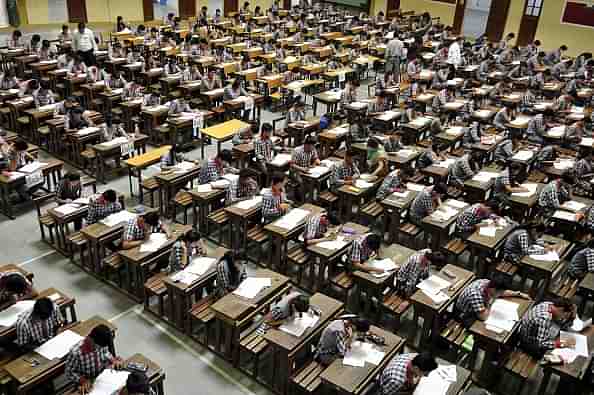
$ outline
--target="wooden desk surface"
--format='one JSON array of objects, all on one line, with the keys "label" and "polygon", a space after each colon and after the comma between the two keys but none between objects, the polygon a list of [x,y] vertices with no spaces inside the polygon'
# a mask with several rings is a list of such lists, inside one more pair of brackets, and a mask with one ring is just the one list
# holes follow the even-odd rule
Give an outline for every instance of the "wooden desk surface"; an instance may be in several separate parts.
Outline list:
[{"label": "wooden desk surface", "polygon": [[538,239],[544,240],[551,243],[562,247],[559,253],[560,261],[547,261],[537,260],[532,258],[528,255],[524,256],[520,262],[531,269],[535,269],[552,273],[562,263],[564,254],[568,251],[572,244],[572,243],[566,240],[552,236],[548,235],[544,235]]},{"label": "wooden desk surface", "polygon": [[405,340],[398,336],[375,326],[371,326],[370,333],[383,337],[386,344],[381,348],[385,355],[381,363],[377,366],[366,362],[363,367],[359,367],[344,365],[342,358],[337,359],[323,371],[320,377],[323,383],[339,390],[343,393],[351,395],[358,394],[364,389],[391,360],[395,354],[399,352],[404,346]]},{"label": "wooden desk surface", "polygon": [[311,252],[318,256],[326,258],[342,254],[342,252],[350,248],[352,240],[355,237],[368,233],[370,230],[368,227],[358,224],[351,222],[347,222],[341,227],[349,229],[349,233],[339,233],[348,238],[349,242],[342,248],[337,250],[332,250],[321,247],[317,244],[309,245],[306,249]]},{"label": "wooden desk surface", "polygon": [[514,225],[509,224],[504,228],[497,228],[496,232],[494,237],[485,236],[480,234],[480,229],[475,230],[471,236],[466,239],[469,243],[479,247],[492,250],[496,249],[499,245],[503,243],[508,235],[514,229]]},{"label": "wooden desk surface", "polygon": [[553,365],[545,367],[545,369],[550,369],[554,373],[564,377],[569,377],[579,381],[582,381],[587,373],[592,359],[592,355],[591,351],[594,347],[594,326],[589,326],[580,333],[588,337],[588,350],[590,350],[590,356],[588,357],[578,356],[573,363],[569,364]]},{"label": "wooden desk surface", "polygon": [[118,254],[123,257],[127,261],[139,265],[146,261],[147,258],[154,255],[158,255],[164,251],[169,250],[181,235],[188,233],[192,229],[192,225],[188,225],[173,223],[168,226],[172,235],[172,237],[156,251],[144,252],[140,252],[140,246],[125,250],[118,251]]},{"label": "wooden desk surface", "polygon": [[[488,329],[484,321],[477,320],[471,325],[470,332],[476,336],[501,345],[506,345],[519,326],[520,321],[516,321],[511,331],[502,331],[501,333],[497,333]],[[504,300],[518,304],[518,317],[522,318],[527,311],[534,305],[534,301],[532,300],[516,297],[506,297]]]},{"label": "wooden desk surface", "polygon": [[439,210],[439,208],[445,205],[453,209],[457,210],[457,214],[452,216],[448,219],[443,221],[435,219],[432,215],[428,215],[422,219],[422,224],[425,226],[431,226],[431,227],[443,230],[447,229],[451,226],[453,226],[456,221],[458,217],[468,205],[462,208],[453,207],[447,204],[450,199],[449,199],[441,203],[443,204],[437,208],[434,212]]},{"label": "wooden desk surface", "polygon": [[[81,229],[81,233],[87,238],[91,240],[97,240],[102,238],[110,234],[118,231],[122,229],[127,223],[121,223],[117,225],[111,227],[106,225],[99,221],[93,224],[85,226]],[[153,212],[157,212],[159,210],[154,208],[145,206],[140,206],[144,208],[143,214],[153,211]],[[130,208],[128,211],[132,212]]]},{"label": "wooden desk surface", "polygon": [[160,157],[171,150],[171,145],[166,145],[152,150],[144,154],[138,155],[124,161],[127,166],[134,168],[138,168],[142,169],[152,165],[160,161]]},{"label": "wooden desk surface", "polygon": [[314,326],[307,329],[302,336],[298,337],[294,336],[276,328],[270,328],[264,336],[266,340],[284,350],[288,353],[295,351],[303,344],[310,339],[320,330],[325,327],[327,323],[343,309],[343,303],[321,293],[315,293],[310,299],[310,305],[317,308],[321,314],[318,321]]},{"label": "wooden desk surface", "polygon": [[192,190],[188,191],[192,197],[196,201],[207,202],[212,201],[216,199],[223,198],[226,194],[226,189],[217,189],[213,188],[210,192],[198,192],[197,187]]},{"label": "wooden desk surface", "polygon": [[399,210],[403,210],[408,208],[412,203],[419,192],[415,191],[407,190],[407,194],[406,197],[400,197],[393,194],[390,195],[380,203],[386,207]]},{"label": "wooden desk surface", "polygon": [[[110,144],[110,142],[104,142],[102,143],[93,145],[93,150],[97,151],[101,153],[105,153],[117,150],[118,152],[121,148],[122,143],[114,144]],[[149,140],[149,136],[142,134],[132,135],[132,138],[128,140],[129,143],[136,144],[140,144],[145,143]]]},{"label": "wooden desk surface", "polygon": [[253,299],[246,299],[231,293],[226,295],[211,306],[211,308],[216,315],[224,320],[231,322],[235,322],[250,312],[257,308],[259,304],[265,302],[268,298],[272,296],[285,286],[290,283],[290,279],[276,272],[266,269],[259,269],[249,277],[267,278],[271,278],[271,286],[264,289]]},{"label": "wooden desk surface", "polygon": [[233,119],[201,130],[201,133],[210,137],[218,140],[222,140],[227,139],[231,137],[241,129],[250,127],[250,125],[237,119]]},{"label": "wooden desk surface", "polygon": [[[265,226],[264,229],[269,232],[281,237],[286,237],[290,234],[294,232],[304,226],[306,222],[310,215],[309,215],[292,229],[288,229],[274,225],[279,221],[277,220]],[[307,203],[299,207],[299,209],[309,211],[311,215],[319,214],[320,213],[326,211],[326,210],[318,206],[311,204]]]},{"label": "wooden desk surface", "polygon": [[[171,276],[164,277],[163,280],[166,286],[176,289],[182,293],[189,293],[196,288],[201,284],[215,276],[216,276],[216,261],[211,267],[194,282],[190,284],[180,282],[176,282],[170,278]],[[217,247],[213,253],[208,255],[208,257],[217,259],[217,261],[229,250],[223,247]]]},{"label": "wooden desk surface", "polygon": [[[411,297],[411,301],[416,304],[423,305],[440,314],[452,303],[454,302],[457,297],[462,291],[475,277],[474,273],[454,265],[448,264],[436,275],[441,278],[451,283],[453,285],[449,288],[442,291],[449,296],[449,299],[438,305],[421,290],[417,290]],[[452,279],[442,273],[447,270],[456,276],[456,278]]]},{"label": "wooden desk surface", "polygon": [[[352,273],[354,277],[364,280],[367,284],[373,284],[379,286],[383,284],[388,285],[392,279],[395,273],[395,271],[385,276],[381,277],[377,277],[370,273],[362,271],[356,271]],[[395,254],[390,257],[395,264],[399,268],[407,262],[408,258],[416,252],[416,251],[401,245],[396,245],[396,249]]]},{"label": "wooden desk surface", "polygon": [[383,178],[379,178],[374,181],[370,187],[366,188],[360,188],[353,185],[344,185],[338,189],[338,194],[345,194],[350,195],[356,197],[360,197],[369,191],[374,189],[380,186],[383,181]]},{"label": "wooden desk surface", "polygon": [[529,208],[534,206],[538,200],[538,196],[546,184],[538,183],[536,193],[528,197],[518,196],[511,194],[509,198],[510,203],[527,207]]}]

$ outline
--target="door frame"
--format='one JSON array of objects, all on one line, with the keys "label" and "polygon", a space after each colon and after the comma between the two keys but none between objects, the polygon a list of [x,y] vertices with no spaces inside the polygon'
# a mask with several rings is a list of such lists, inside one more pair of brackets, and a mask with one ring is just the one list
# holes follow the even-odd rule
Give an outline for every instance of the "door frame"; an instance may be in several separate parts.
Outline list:
[{"label": "door frame", "polygon": [[521,46],[525,46],[533,42],[535,38],[543,8],[545,0],[542,0],[540,11],[538,16],[527,15],[526,13],[528,6],[528,0],[525,0],[521,19],[519,29],[517,35],[516,45]]},{"label": "door frame", "polygon": [[[494,42],[499,42],[503,38],[505,31],[505,27],[509,15],[509,11],[511,7],[511,0],[493,0],[491,4],[489,15],[485,32],[489,41]],[[502,5],[504,8],[503,13],[497,8]],[[503,17],[503,21],[501,21],[501,17]]]},{"label": "door frame", "polygon": [[143,0],[143,11],[144,21],[150,21],[154,20],[154,14],[153,1],[151,0]]},{"label": "door frame", "polygon": [[454,18],[452,26],[454,34],[461,35],[465,13],[466,3],[467,0],[457,0]]},{"label": "door frame", "polygon": [[[68,19],[69,23],[87,23],[88,21],[87,9],[86,4],[86,0],[66,0],[67,9],[68,15]],[[82,6],[82,18],[74,18],[71,16],[71,12],[70,12],[72,8],[71,6],[72,2],[80,3]]]}]

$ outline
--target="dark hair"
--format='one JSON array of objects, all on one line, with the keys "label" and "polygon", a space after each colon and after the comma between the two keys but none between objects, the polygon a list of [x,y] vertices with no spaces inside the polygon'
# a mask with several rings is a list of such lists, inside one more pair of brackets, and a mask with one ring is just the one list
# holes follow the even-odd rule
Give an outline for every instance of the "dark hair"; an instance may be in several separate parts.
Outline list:
[{"label": "dark hair", "polygon": [[27,289],[29,285],[25,277],[18,273],[12,273],[5,276],[6,280],[4,286],[6,292],[13,294],[23,294]]},{"label": "dark hair", "polygon": [[283,173],[277,172],[273,174],[271,178],[271,183],[272,185],[280,183],[284,181],[285,180],[285,176]]},{"label": "dark hair", "polygon": [[232,161],[233,157],[233,156],[230,150],[226,149],[222,149],[217,156],[220,159],[224,161],[229,163]]},{"label": "dark hair", "polygon": [[89,336],[93,341],[97,345],[101,347],[108,347],[112,343],[113,339],[113,335],[111,330],[107,326],[103,324],[99,324],[91,330]]},{"label": "dark hair", "polygon": [[352,318],[351,321],[357,332],[368,332],[370,328],[370,324],[368,320],[361,318]]},{"label": "dark hair", "polygon": [[63,178],[69,181],[79,181],[81,178],[80,174],[76,172],[67,172]]},{"label": "dark hair", "polygon": [[152,211],[150,212],[149,212],[144,215],[144,221],[150,225],[153,226],[157,226],[159,222],[159,215],[157,212],[153,211]]},{"label": "dark hair", "polygon": [[130,374],[127,378],[126,384],[127,394],[148,394],[150,389],[149,381],[145,373],[135,371],[130,373]]},{"label": "dark hair", "polygon": [[448,188],[446,184],[444,183],[440,183],[436,184],[433,191],[441,195],[447,194]]},{"label": "dark hair", "polygon": [[105,200],[112,203],[116,201],[117,199],[117,193],[113,189],[109,189],[109,190],[104,191],[102,195]]},{"label": "dark hair", "polygon": [[378,251],[381,245],[381,240],[382,240],[380,236],[376,234],[370,234],[366,239],[366,243],[369,248],[374,251]]},{"label": "dark hair", "polygon": [[33,315],[41,320],[45,320],[49,319],[54,310],[54,304],[48,297],[44,297],[37,300],[36,301],[33,308]]},{"label": "dark hair", "polygon": [[304,145],[315,145],[315,140],[312,136],[308,136],[305,138]]},{"label": "dark hair", "polygon": [[540,46],[541,44],[540,40],[536,40],[532,43],[536,46]]},{"label": "dark hair", "polygon": [[308,311],[310,306],[310,298],[304,295],[298,295],[293,301],[292,305],[294,309],[298,312],[302,313]]},{"label": "dark hair", "polygon": [[28,149],[28,143],[23,140],[18,139],[14,144],[14,148],[18,151],[24,151]]},{"label": "dark hair", "polygon": [[16,37],[20,37],[22,36],[22,32],[20,30],[16,30],[13,32],[13,36]]},{"label": "dark hair", "polygon": [[240,170],[239,174],[239,178],[242,179],[248,178],[252,175],[252,171],[251,170],[247,168],[244,168]]},{"label": "dark hair", "polygon": [[271,132],[273,131],[273,127],[269,122],[268,124],[267,122],[262,124],[261,129],[262,133],[264,131]]},{"label": "dark hair", "polygon": [[446,258],[442,252],[438,251],[432,251],[427,254],[427,256],[433,265],[437,266],[441,266],[445,264],[446,262]]},{"label": "dark hair", "polygon": [[195,242],[200,240],[201,239],[201,235],[200,232],[194,229],[192,229],[192,230],[184,234],[181,238],[186,241],[189,242]]},{"label": "dark hair", "polygon": [[425,373],[428,373],[434,370],[438,367],[437,363],[431,354],[427,352],[423,352],[414,357],[411,363]]},{"label": "dark hair", "polygon": [[62,30],[64,30],[67,29],[65,30],[69,29],[69,26],[65,25],[62,25]]},{"label": "dark hair", "polygon": [[37,42],[41,41],[41,36],[38,34],[34,34],[31,39],[31,42]]},{"label": "dark hair", "polygon": [[573,309],[573,305],[572,301],[566,298],[559,298],[555,300],[554,299],[553,303],[555,307],[561,308],[565,311],[568,311]]},{"label": "dark hair", "polygon": [[565,45],[561,45],[559,49],[563,51],[567,51],[568,49],[569,48]]},{"label": "dark hair", "polygon": [[508,286],[508,282],[505,276],[501,274],[495,274],[495,276],[494,274],[489,282],[488,287],[489,288],[493,288],[497,290],[503,290],[507,288]]},{"label": "dark hair", "polygon": [[80,29],[82,28],[83,30],[86,26],[85,25],[85,23],[81,22],[79,23],[78,24],[78,28]]},{"label": "dark hair", "polygon": [[37,89],[39,87],[39,83],[38,80],[34,79],[29,81],[28,86],[32,89]]}]

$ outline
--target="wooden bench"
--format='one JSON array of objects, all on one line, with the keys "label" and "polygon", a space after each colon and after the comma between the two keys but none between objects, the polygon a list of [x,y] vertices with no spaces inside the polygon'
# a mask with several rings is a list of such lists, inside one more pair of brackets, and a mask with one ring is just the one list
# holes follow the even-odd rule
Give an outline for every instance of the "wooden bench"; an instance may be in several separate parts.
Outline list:
[{"label": "wooden bench", "polygon": [[56,221],[51,215],[46,213],[42,213],[42,207],[49,201],[55,197],[55,194],[51,193],[46,195],[39,197],[33,199],[37,212],[42,241],[48,243],[46,236],[45,230],[47,229],[50,238],[49,243],[50,245],[54,245],[56,241],[54,235],[54,231],[56,228]]},{"label": "wooden bench", "polygon": [[335,209],[337,204],[338,204],[339,197],[330,191],[327,190],[320,193],[318,199],[321,205],[329,210]]},{"label": "wooden bench", "polygon": [[263,245],[269,241],[269,236],[267,232],[260,226],[255,226],[248,230],[247,235],[247,242],[248,252],[250,244],[254,244],[257,245],[257,254],[254,258],[250,257],[249,253],[246,254],[248,259],[253,259],[253,262],[257,264],[262,264],[262,259],[264,254]]},{"label": "wooden bench", "polygon": [[322,383],[320,376],[325,369],[325,366],[315,361],[313,361],[308,364],[301,370],[293,376],[290,380],[291,385],[294,386],[297,391],[302,393],[311,394],[317,391],[320,387]]},{"label": "wooden bench", "polygon": [[400,225],[399,230],[399,235],[405,236],[405,241],[409,244],[403,244],[408,247],[415,249],[417,244],[416,240],[418,236],[422,233],[422,229],[411,223],[407,222]]},{"label": "wooden bench", "polygon": [[116,274],[116,281],[117,285],[121,288],[123,283],[122,272],[123,272],[124,262],[121,257],[117,252],[108,256],[103,259],[103,266],[102,268],[105,274],[108,281],[111,274]]},{"label": "wooden bench", "polygon": [[346,306],[348,304],[348,300],[350,292],[354,285],[354,281],[351,275],[346,272],[342,272],[330,279],[330,284],[335,287],[339,289],[342,294],[343,292],[343,300]]},{"label": "wooden bench", "polygon": [[159,317],[163,317],[165,315],[164,300],[167,295],[167,288],[163,280],[168,277],[168,273],[157,273],[151,277],[145,282],[144,287],[144,302],[145,310],[152,311],[150,308],[150,299],[155,296],[158,300],[158,313]]},{"label": "wooden bench", "polygon": [[300,285],[302,281],[304,271],[306,266],[310,266],[309,271],[309,275],[311,279],[311,265],[309,253],[307,252],[305,246],[299,245],[287,251],[287,258],[289,270],[293,267],[297,267],[297,284]]},{"label": "wooden bench", "polygon": [[382,303],[382,307],[385,312],[390,316],[394,316],[396,323],[396,328],[398,328],[400,323],[401,316],[406,313],[411,306],[410,301],[394,292],[394,293],[386,295]]},{"label": "wooden bench", "polygon": [[563,298],[572,299],[578,291],[579,280],[567,277],[560,282],[556,284],[552,284],[547,291],[550,297],[557,298]]},{"label": "wooden bench", "polygon": [[241,339],[240,342],[241,355],[250,355],[253,362],[254,367],[252,371],[252,375],[254,378],[258,378],[260,357],[264,354],[269,347],[268,341],[260,334],[258,330],[255,330],[249,334]]},{"label": "wooden bench", "polygon": [[[230,222],[230,219],[227,212],[224,207],[209,214],[207,218],[207,237],[213,241],[217,242],[219,245],[223,245],[224,238],[225,232],[225,228],[229,226]],[[218,240],[214,239],[215,234],[218,236]],[[211,231],[211,224],[214,229]]]},{"label": "wooden bench", "polygon": [[449,260],[450,256],[454,258],[454,263],[456,263],[458,258],[467,250],[467,246],[462,239],[457,238],[449,241],[446,245],[441,248],[443,252]]},{"label": "wooden bench", "polygon": [[[200,343],[207,347],[209,346],[209,327],[214,321],[215,315],[210,307],[217,301],[213,294],[203,298],[194,304],[192,306],[188,313],[189,317],[189,335],[197,340]],[[195,324],[197,324],[204,328],[204,342],[201,341],[199,336],[194,335]]]},{"label": "wooden bench", "polygon": [[361,208],[359,215],[361,221],[371,224],[375,222],[377,218],[383,215],[384,209],[382,205],[375,201],[373,201]]},{"label": "wooden bench", "polygon": [[147,179],[142,182],[140,187],[142,188],[143,192],[143,194],[149,194],[150,198],[150,206],[154,208],[155,206],[155,202],[154,195],[158,193],[160,186],[159,182],[153,177]]},{"label": "wooden bench", "polygon": [[67,235],[66,240],[66,246],[70,261],[74,263],[74,255],[77,250],[79,253],[80,261],[80,265],[84,268],[87,264],[85,256],[85,252],[89,244],[88,239],[79,231]]},{"label": "wooden bench", "polygon": [[192,197],[189,193],[184,191],[179,191],[176,195],[173,200],[173,211],[172,218],[173,222],[177,222],[177,212],[179,207],[183,212],[183,218],[184,218],[183,222],[186,226],[188,223],[188,210],[193,206],[193,201]]},{"label": "wooden bench", "polygon": [[513,278],[518,271],[520,267],[512,263],[504,261],[501,261],[495,268],[495,272],[500,273],[501,275],[506,277],[510,279],[510,281],[514,279]]},{"label": "wooden bench", "polygon": [[521,382],[516,393],[518,394],[522,393],[526,381],[532,376],[538,367],[538,360],[527,354],[519,350],[514,350],[508,356],[503,366],[504,371],[512,375],[517,380]]},{"label": "wooden bench", "polygon": [[[454,348],[458,358],[460,352],[464,351],[463,345],[465,340],[470,334],[466,328],[460,323],[453,319],[446,324],[445,328],[441,331],[440,336],[447,344]],[[470,363],[470,367],[472,367],[474,363]]]}]

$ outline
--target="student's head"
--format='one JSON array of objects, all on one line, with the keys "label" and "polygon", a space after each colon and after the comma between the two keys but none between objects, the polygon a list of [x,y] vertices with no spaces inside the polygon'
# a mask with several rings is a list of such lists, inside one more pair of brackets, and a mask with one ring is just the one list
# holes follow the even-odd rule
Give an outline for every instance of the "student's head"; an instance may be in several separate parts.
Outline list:
[{"label": "student's head", "polygon": [[433,189],[433,193],[439,195],[439,196],[443,196],[447,194],[448,188],[446,184],[444,183],[439,183],[435,185]]},{"label": "student's head", "polygon": [[192,230],[186,233],[182,236],[182,239],[189,243],[195,243],[201,240],[201,236],[200,232],[194,229],[192,229]]},{"label": "student's head", "polygon": [[283,173],[277,172],[272,175],[271,180],[271,187],[275,189],[282,189],[285,181],[285,176]]},{"label": "student's head", "polygon": [[149,394],[150,390],[149,381],[145,373],[135,371],[130,373],[128,377],[127,376],[126,387],[127,393],[131,395],[145,394]]},{"label": "student's head", "polygon": [[78,23],[78,30],[80,34],[84,33],[85,27],[86,27],[84,22],[83,24],[82,22],[80,23]]},{"label": "student's head", "polygon": [[63,34],[67,34],[69,30],[69,27],[66,25],[62,25],[62,32]]},{"label": "student's head", "polygon": [[292,300],[292,307],[294,308],[296,312],[300,313],[304,313],[308,311],[310,306],[310,300],[308,296],[303,295],[299,295]]},{"label": "student's head", "polygon": [[30,80],[28,84],[29,89],[34,90],[38,89],[39,88],[39,84],[38,80],[34,79],[32,80]]},{"label": "student's head", "polygon": [[351,317],[348,321],[350,325],[353,329],[356,332],[360,334],[364,334],[368,332],[370,328],[370,324],[368,320],[362,318],[356,317],[352,318]]},{"label": "student's head", "polygon": [[22,36],[22,34],[20,30],[16,30],[12,32],[13,39],[20,39]]},{"label": "student's head", "polygon": [[54,310],[54,304],[48,297],[44,297],[37,300],[36,301],[33,308],[33,316],[39,319],[44,321],[50,318]]},{"label": "student's head", "polygon": [[104,200],[110,203],[115,203],[117,199],[117,195],[116,191],[110,189],[103,192],[102,196]]},{"label": "student's head", "polygon": [[240,170],[239,175],[239,182],[242,183],[243,183],[250,179],[252,172],[251,170],[247,168],[244,168]]},{"label": "student's head", "polygon": [[366,242],[366,244],[368,248],[372,251],[376,253],[378,252],[381,246],[381,240],[382,242],[381,236],[380,236],[376,234],[371,234],[367,237]]},{"label": "student's head", "polygon": [[535,47],[539,47],[541,44],[540,40],[535,40],[533,43],[533,44]]},{"label": "student's head", "polygon": [[94,344],[100,347],[109,347],[113,340],[113,333],[106,325],[100,324],[93,328],[90,333],[88,337],[92,340]]},{"label": "student's head", "polygon": [[42,48],[45,49],[49,49],[50,47],[50,41],[48,40],[43,40],[42,43]]},{"label": "student's head", "polygon": [[446,262],[446,259],[443,253],[439,251],[431,251],[426,254],[426,256],[433,265],[439,267],[443,266]]},{"label": "student's head", "polygon": [[270,137],[272,133],[273,127],[270,123],[263,123],[261,129],[261,136],[262,138],[266,138]]},{"label": "student's head", "polygon": [[307,136],[304,142],[304,151],[306,152],[310,152],[314,149],[315,145],[315,141],[313,137],[311,136]]},{"label": "student's head", "polygon": [[227,149],[222,149],[217,156],[218,159],[225,164],[230,164],[232,161],[233,157],[231,151]]},{"label": "student's head", "polygon": [[158,226],[159,222],[159,214],[156,212],[152,211],[147,213],[141,218],[143,218],[145,223],[152,227]]},{"label": "student's head", "polygon": [[355,152],[351,149],[347,149],[344,156],[344,160],[345,164],[350,166],[351,165],[353,164],[353,159],[355,155]]},{"label": "student's head", "polygon": [[28,148],[28,143],[23,140],[17,140],[14,145],[14,149],[19,152],[22,152],[27,150]]},{"label": "student's head", "polygon": [[235,79],[232,84],[232,89],[236,90],[240,88],[240,81],[239,79]]},{"label": "student's head", "polygon": [[559,48],[560,51],[563,52],[567,51],[568,49],[569,48],[565,45],[561,45]]},{"label": "student's head", "polygon": [[569,299],[565,298],[559,298],[553,302],[553,307],[552,312],[553,320],[557,322],[561,322],[569,320],[574,318],[575,310],[575,305]]},{"label": "student's head", "polygon": [[29,284],[25,277],[17,273],[13,273],[6,276],[5,285],[4,291],[10,294],[14,294],[19,295],[23,294],[28,290]]},{"label": "student's head", "polygon": [[417,377],[426,376],[432,371],[438,368],[438,366],[436,361],[431,354],[427,352],[423,352],[414,357],[412,361],[412,366],[413,372]]},{"label": "student's head", "polygon": [[325,212],[320,215],[320,223],[325,226],[331,225],[336,227],[339,223],[338,219],[333,215],[327,212]]},{"label": "student's head", "polygon": [[72,171],[65,174],[64,179],[71,185],[76,185],[80,184],[80,181],[81,177],[79,173],[75,172]]}]

